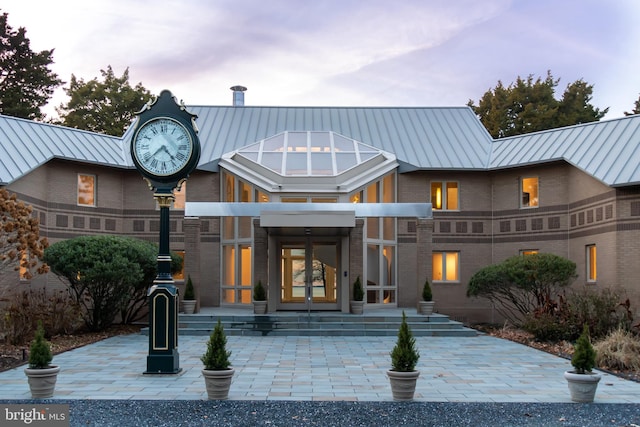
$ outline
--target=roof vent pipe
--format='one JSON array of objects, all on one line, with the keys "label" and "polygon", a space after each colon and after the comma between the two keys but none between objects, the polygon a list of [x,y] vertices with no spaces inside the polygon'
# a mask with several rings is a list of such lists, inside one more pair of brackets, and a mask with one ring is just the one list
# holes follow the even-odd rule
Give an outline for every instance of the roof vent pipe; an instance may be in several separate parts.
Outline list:
[{"label": "roof vent pipe", "polygon": [[244,93],[247,89],[246,87],[238,85],[237,85],[230,88],[233,92],[233,106],[244,106]]}]

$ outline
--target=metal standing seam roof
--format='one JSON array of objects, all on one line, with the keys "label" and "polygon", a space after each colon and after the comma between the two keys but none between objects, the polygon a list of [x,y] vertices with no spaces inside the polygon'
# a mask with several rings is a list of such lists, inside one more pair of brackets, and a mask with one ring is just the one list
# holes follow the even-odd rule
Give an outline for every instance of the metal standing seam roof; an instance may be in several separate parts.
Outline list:
[{"label": "metal standing seam roof", "polygon": [[589,123],[495,140],[493,144],[491,159],[488,165],[489,169],[500,169],[539,164],[559,160],[564,160],[611,187],[640,184],[640,114],[612,120]]},{"label": "metal standing seam roof", "polygon": [[[612,187],[640,184],[640,115],[493,140],[469,107],[301,107],[193,106],[186,109],[196,115],[202,147],[199,169],[215,171],[222,156],[282,132],[293,131],[331,131],[395,155],[401,172],[416,170],[495,170],[564,160]],[[133,125],[129,128],[122,138],[0,115],[0,185],[9,184],[53,158],[58,158],[122,168],[133,168],[129,147]]]},{"label": "metal standing seam roof", "polygon": [[14,181],[25,175],[41,165],[54,158],[66,159],[115,167],[127,167],[121,138],[17,118],[4,116],[0,116],[0,184],[5,185]]}]

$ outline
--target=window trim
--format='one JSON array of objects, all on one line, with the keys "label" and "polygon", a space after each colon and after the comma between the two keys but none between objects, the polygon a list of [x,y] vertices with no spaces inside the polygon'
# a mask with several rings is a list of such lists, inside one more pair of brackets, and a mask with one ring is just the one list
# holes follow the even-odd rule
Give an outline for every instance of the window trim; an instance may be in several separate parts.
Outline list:
[{"label": "window trim", "polygon": [[[460,265],[461,263],[460,258],[461,251],[443,250],[445,251],[432,251],[432,283],[446,283],[451,284],[456,283],[460,283]],[[446,270],[447,261],[446,259],[448,254],[456,254],[456,280],[447,280],[447,268]],[[443,279],[436,279],[434,275],[435,271],[433,269],[434,255],[441,254],[442,256],[442,264],[441,268],[443,273]]]},{"label": "window trim", "polygon": [[593,284],[597,283],[597,248],[596,244],[589,244],[585,246],[585,271],[586,283]]},{"label": "window trim", "polygon": [[[540,180],[538,176],[522,176],[519,181],[519,203],[520,209],[534,209],[539,208],[540,204]],[[529,180],[530,179],[536,179],[536,188],[537,196],[535,205],[531,205],[531,199],[529,199],[528,204],[525,205],[524,198],[525,194],[529,195],[531,193],[524,193],[524,184],[525,180]]]},{"label": "window trim", "polygon": [[[76,182],[77,183],[76,190],[76,200],[77,206],[90,207],[96,207],[97,205],[96,200],[97,202],[97,175],[93,174],[81,173],[77,173],[77,177]],[[80,202],[81,198],[80,187],[80,176],[92,177],[93,181],[92,204],[84,203]]]},{"label": "window trim", "polygon": [[[455,212],[460,211],[460,182],[456,180],[432,180],[429,185],[430,201],[433,211],[448,211]],[[447,194],[448,184],[456,184],[456,190],[457,198],[456,203],[457,209],[448,209],[449,203]],[[441,206],[439,209],[434,202],[434,196],[432,193],[433,185],[437,183],[441,185]]]}]

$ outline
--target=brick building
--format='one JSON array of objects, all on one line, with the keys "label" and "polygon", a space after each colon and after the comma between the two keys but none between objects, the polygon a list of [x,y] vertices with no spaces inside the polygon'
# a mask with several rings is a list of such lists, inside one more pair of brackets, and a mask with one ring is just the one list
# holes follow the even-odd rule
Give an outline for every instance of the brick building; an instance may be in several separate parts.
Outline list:
[{"label": "brick building", "polygon": [[[252,107],[240,102],[230,106],[194,106],[187,109],[198,116],[202,153],[199,165],[177,197],[171,213],[171,249],[185,254],[185,275],[192,277],[200,306],[245,306],[251,303],[251,286],[259,280],[268,287],[269,310],[348,310],[352,284],[360,275],[368,311],[383,306],[416,307],[425,278],[431,281],[437,311],[467,322],[500,320],[488,302],[465,297],[468,279],[480,268],[529,251],[553,252],[577,262],[579,276],[573,286],[612,287],[623,291],[636,311],[640,304],[640,293],[635,281],[640,275],[640,167],[640,115],[502,139],[493,140],[469,108]],[[131,128],[122,139],[0,115],[0,184],[33,206],[43,233],[51,242],[86,234],[117,234],[158,241],[159,213],[148,187],[133,166],[129,149]],[[33,278],[33,284],[60,285],[56,277],[50,274]],[[18,272],[2,277],[4,285],[19,281]],[[233,95],[242,101],[242,92]]]}]

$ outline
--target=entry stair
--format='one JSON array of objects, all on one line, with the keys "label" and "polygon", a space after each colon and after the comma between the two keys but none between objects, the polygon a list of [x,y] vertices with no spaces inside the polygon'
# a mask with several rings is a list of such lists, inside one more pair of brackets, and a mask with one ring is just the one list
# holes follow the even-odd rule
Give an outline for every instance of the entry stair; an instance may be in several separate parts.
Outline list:
[{"label": "entry stair", "polygon": [[[249,311],[235,313],[231,310],[221,310],[217,314],[215,309],[208,308],[203,312],[188,315],[180,313],[178,317],[179,335],[184,336],[210,335],[219,318],[227,335],[232,336],[396,336],[402,317],[402,310],[373,311],[362,315],[337,312],[279,312],[262,315],[256,315]],[[416,310],[406,309],[405,313],[407,317],[407,322],[415,336],[464,337],[478,336],[477,330],[465,327],[461,322],[451,320],[448,316],[436,313],[429,315],[417,314]]]}]

